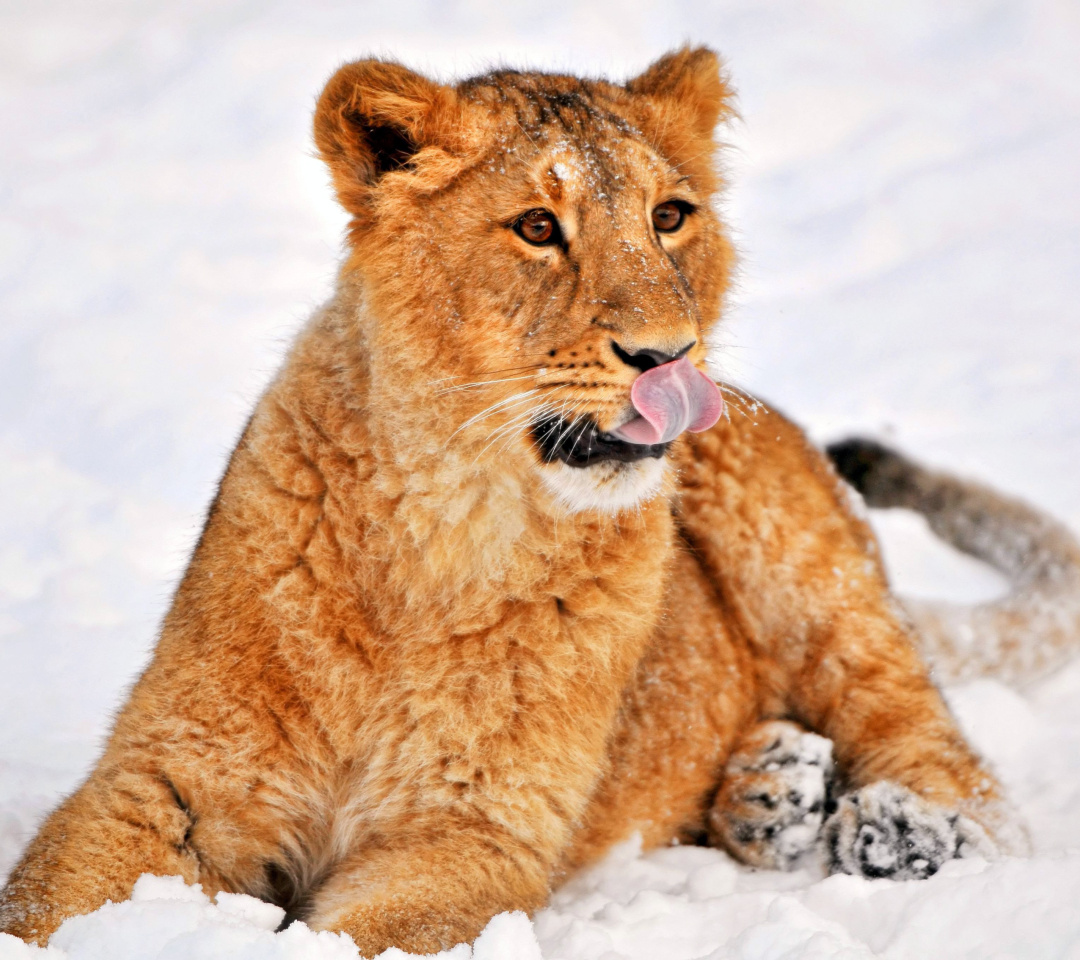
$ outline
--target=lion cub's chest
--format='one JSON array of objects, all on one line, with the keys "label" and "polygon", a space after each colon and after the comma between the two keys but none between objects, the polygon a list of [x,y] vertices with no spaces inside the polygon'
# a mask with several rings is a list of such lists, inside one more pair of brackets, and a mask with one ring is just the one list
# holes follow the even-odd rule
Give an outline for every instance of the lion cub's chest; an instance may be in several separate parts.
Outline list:
[{"label": "lion cub's chest", "polygon": [[341,767],[327,819],[334,823],[335,845],[349,847],[402,821],[421,822],[427,817],[441,818],[452,812],[498,820],[530,843],[549,842],[569,830],[568,824],[583,813],[603,765],[604,753],[622,694],[652,635],[661,602],[651,589],[630,597],[621,585],[590,581],[567,591],[568,596],[534,601],[508,601],[499,622],[485,631],[448,635],[437,642],[417,644],[383,676],[355,734],[360,762]]},{"label": "lion cub's chest", "polygon": [[556,782],[567,791],[566,808],[580,809],[592,788],[623,691],[652,636],[660,615],[670,551],[662,527],[649,550],[619,537],[547,561],[547,576],[529,591],[505,589],[482,606],[474,596],[421,631],[422,616],[403,626],[407,632],[381,639],[379,654],[372,659],[367,701],[356,715],[354,754],[362,762],[350,766],[348,792],[361,808],[389,810],[384,801],[388,790],[410,808],[496,802],[530,806],[532,791],[548,792]]},{"label": "lion cub's chest", "polygon": [[465,617],[448,616],[430,636],[397,638],[385,682],[393,689],[408,691],[408,703],[416,716],[430,715],[439,730],[439,740],[468,742],[478,736],[497,736],[504,731],[516,735],[515,725],[541,723],[547,714],[557,714],[560,722],[590,723],[593,715],[603,723],[647,644],[659,619],[665,577],[665,566],[657,561],[620,578],[618,567],[602,565],[599,575],[556,576],[532,597],[494,597],[481,613],[474,606]]},{"label": "lion cub's chest", "polygon": [[[544,811],[523,812],[558,785],[560,810],[580,811],[597,776],[620,699],[659,620],[672,549],[673,523],[669,506],[661,497],[626,516],[551,517],[528,505],[527,487],[489,484],[463,510],[449,484],[390,484],[373,475],[349,474],[349,482],[322,499],[321,524],[307,540],[306,561],[274,589],[275,608],[293,618],[279,636],[298,688],[326,745],[323,785],[313,803],[348,832],[374,827],[375,821],[463,805],[511,807],[523,814],[522,826],[546,822]],[[518,490],[500,500],[490,490]]]}]

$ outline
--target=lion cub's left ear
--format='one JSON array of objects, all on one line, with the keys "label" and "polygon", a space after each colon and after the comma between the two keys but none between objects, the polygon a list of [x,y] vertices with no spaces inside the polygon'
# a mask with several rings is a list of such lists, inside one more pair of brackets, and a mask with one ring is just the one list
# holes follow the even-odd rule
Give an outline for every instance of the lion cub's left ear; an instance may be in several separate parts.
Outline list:
[{"label": "lion cub's left ear", "polygon": [[330,169],[340,203],[353,215],[363,219],[370,211],[370,202],[376,187],[386,174],[407,167],[414,171],[413,186],[420,190],[437,188],[459,166],[454,157],[467,152],[478,119],[467,116],[468,111],[453,88],[435,82],[399,64],[390,61],[364,60],[344,65],[330,79],[319,98],[314,119],[314,137],[319,153]]},{"label": "lion cub's left ear", "polygon": [[644,108],[642,122],[645,133],[666,156],[681,166],[690,166],[689,172],[711,180],[713,173],[712,156],[713,136],[717,124],[735,115],[732,103],[735,95],[721,72],[721,63],[716,53],[705,47],[686,47],[661,57],[642,74],[626,83],[626,89],[641,99]]}]

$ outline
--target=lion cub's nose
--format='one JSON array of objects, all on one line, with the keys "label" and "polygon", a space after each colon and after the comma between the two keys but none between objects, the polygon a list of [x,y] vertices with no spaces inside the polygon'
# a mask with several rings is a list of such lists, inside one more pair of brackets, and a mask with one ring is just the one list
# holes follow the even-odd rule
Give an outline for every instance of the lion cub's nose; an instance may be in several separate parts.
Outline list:
[{"label": "lion cub's nose", "polygon": [[612,340],[611,344],[613,351],[621,361],[643,372],[658,366],[678,359],[685,355],[696,344],[696,340],[690,342],[675,351],[670,353],[651,348],[639,349],[632,352],[624,349],[616,341]]}]

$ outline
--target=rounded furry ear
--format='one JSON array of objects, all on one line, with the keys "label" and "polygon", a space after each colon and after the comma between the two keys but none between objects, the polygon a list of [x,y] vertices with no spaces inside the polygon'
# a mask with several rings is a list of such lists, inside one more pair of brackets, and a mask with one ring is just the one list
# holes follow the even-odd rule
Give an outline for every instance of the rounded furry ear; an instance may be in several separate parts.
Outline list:
[{"label": "rounded furry ear", "polygon": [[721,73],[721,63],[716,53],[705,47],[685,47],[661,57],[639,76],[627,82],[626,88],[632,93],[677,106],[683,115],[684,124],[688,121],[697,137],[711,139],[715,128],[720,121],[734,115],[731,103],[734,94]]},{"label": "rounded furry ear", "polygon": [[717,177],[713,157],[715,149],[714,133],[717,123],[735,115],[732,103],[734,94],[721,72],[721,62],[713,51],[704,47],[684,47],[657,60],[645,72],[626,83],[625,89],[642,100],[641,124],[643,131],[660,151],[680,168],[698,181],[698,185],[709,192],[717,187]]},{"label": "rounded furry ear", "polygon": [[314,120],[314,138],[320,156],[329,167],[340,202],[351,213],[359,217],[366,211],[373,186],[388,172],[406,167],[426,147],[451,147],[454,136],[449,129],[460,112],[454,89],[437,83],[397,63],[371,59],[350,63],[340,68],[328,82],[318,100]]}]

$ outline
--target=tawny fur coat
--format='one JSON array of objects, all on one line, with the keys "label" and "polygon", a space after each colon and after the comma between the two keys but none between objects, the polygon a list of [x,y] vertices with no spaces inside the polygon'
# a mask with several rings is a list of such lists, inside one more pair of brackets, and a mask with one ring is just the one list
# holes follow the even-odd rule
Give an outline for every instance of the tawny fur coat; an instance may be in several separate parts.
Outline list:
[{"label": "tawny fur coat", "polygon": [[[725,419],[645,455],[614,443],[611,455],[573,464],[573,430],[603,439],[627,417],[631,385],[645,366],[684,351],[700,367],[729,282],[733,253],[715,207],[714,127],[729,111],[729,92],[709,50],[668,55],[628,84],[505,71],[444,87],[394,64],[367,60],[341,68],[324,91],[315,116],[315,139],[353,223],[335,297],[302,331],[239,441],[148,668],[133,690],[93,774],[46,822],[11,877],[0,907],[1,929],[43,944],[64,918],[126,897],[143,871],[277,900],[315,928],[348,931],[367,957],[393,945],[424,954],[473,937],[497,911],[539,908],[559,879],[639,830],[646,845],[713,840],[752,862],[776,865],[791,854],[772,845],[780,830],[759,791],[779,780],[755,759],[811,730],[833,741],[841,797],[824,827],[832,867],[874,875],[923,876],[953,855],[1022,846],[996,782],[958,732],[888,590],[873,539],[833,468],[790,422],[745,395],[729,392]],[[799,821],[821,826],[824,796]]]}]

